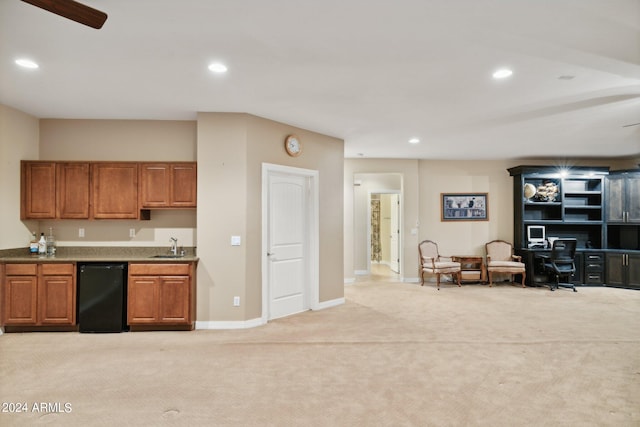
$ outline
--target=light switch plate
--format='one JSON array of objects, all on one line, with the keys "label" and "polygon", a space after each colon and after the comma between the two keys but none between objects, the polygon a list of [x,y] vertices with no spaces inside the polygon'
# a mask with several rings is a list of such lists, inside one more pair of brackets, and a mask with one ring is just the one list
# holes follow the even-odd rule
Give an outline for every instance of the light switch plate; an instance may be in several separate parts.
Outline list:
[{"label": "light switch plate", "polygon": [[231,236],[231,245],[234,246],[240,246],[241,244],[241,236]]}]

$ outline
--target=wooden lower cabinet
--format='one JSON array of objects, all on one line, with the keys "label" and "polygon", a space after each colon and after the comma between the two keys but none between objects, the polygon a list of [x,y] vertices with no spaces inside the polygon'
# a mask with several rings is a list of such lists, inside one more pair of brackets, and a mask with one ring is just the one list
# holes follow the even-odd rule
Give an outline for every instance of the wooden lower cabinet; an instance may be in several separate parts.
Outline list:
[{"label": "wooden lower cabinet", "polygon": [[72,325],[76,324],[76,294],[75,265],[71,263],[58,264],[54,263],[29,263],[25,264],[6,264],[3,285],[3,315],[2,324],[9,326],[39,326]]},{"label": "wooden lower cabinet", "polygon": [[193,284],[193,263],[173,263],[169,264],[159,263],[154,264],[130,263],[129,268],[127,314],[129,326],[144,325],[148,326],[181,325],[193,327],[194,321],[192,300],[194,295]]},{"label": "wooden lower cabinet", "polygon": [[640,289],[640,253],[636,252],[609,252],[606,256],[607,285],[611,286]]}]

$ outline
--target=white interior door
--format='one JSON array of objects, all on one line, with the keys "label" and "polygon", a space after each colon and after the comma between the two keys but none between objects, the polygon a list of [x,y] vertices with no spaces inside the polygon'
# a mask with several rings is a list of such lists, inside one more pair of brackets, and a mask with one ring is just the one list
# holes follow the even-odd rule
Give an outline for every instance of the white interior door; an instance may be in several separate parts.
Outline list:
[{"label": "white interior door", "polygon": [[277,173],[270,173],[268,179],[268,243],[267,263],[268,275],[268,318],[273,319],[297,313],[309,309],[309,287],[307,282],[308,256],[308,226],[307,222],[308,184],[308,177]]},{"label": "white interior door", "polygon": [[390,269],[396,273],[400,273],[400,265],[399,261],[400,255],[400,211],[399,194],[390,194],[390,203],[391,207],[390,212]]}]

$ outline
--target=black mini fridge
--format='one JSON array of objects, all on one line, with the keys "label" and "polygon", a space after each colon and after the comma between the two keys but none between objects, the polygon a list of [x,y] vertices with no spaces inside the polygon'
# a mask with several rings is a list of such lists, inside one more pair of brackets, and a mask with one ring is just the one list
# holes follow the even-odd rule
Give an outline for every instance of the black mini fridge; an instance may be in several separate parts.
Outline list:
[{"label": "black mini fridge", "polygon": [[126,303],[127,263],[91,263],[78,263],[78,319],[80,332],[121,332],[127,330],[126,321]]}]

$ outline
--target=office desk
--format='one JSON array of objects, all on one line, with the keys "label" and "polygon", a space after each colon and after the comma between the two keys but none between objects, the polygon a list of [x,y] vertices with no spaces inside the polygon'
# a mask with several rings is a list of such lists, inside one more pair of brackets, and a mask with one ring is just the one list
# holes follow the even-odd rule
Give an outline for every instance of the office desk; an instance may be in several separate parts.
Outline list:
[{"label": "office desk", "polygon": [[[571,278],[571,283],[579,285],[600,285],[605,283],[604,259],[605,260],[604,250],[600,249],[596,249],[578,248],[574,260],[576,267],[576,272]],[[527,286],[539,286],[548,284],[548,277],[543,268],[541,256],[544,255],[549,256],[551,252],[551,248],[543,249],[532,249],[522,249],[516,250],[517,255],[522,256],[522,260],[526,265],[527,274],[526,281]]]}]

